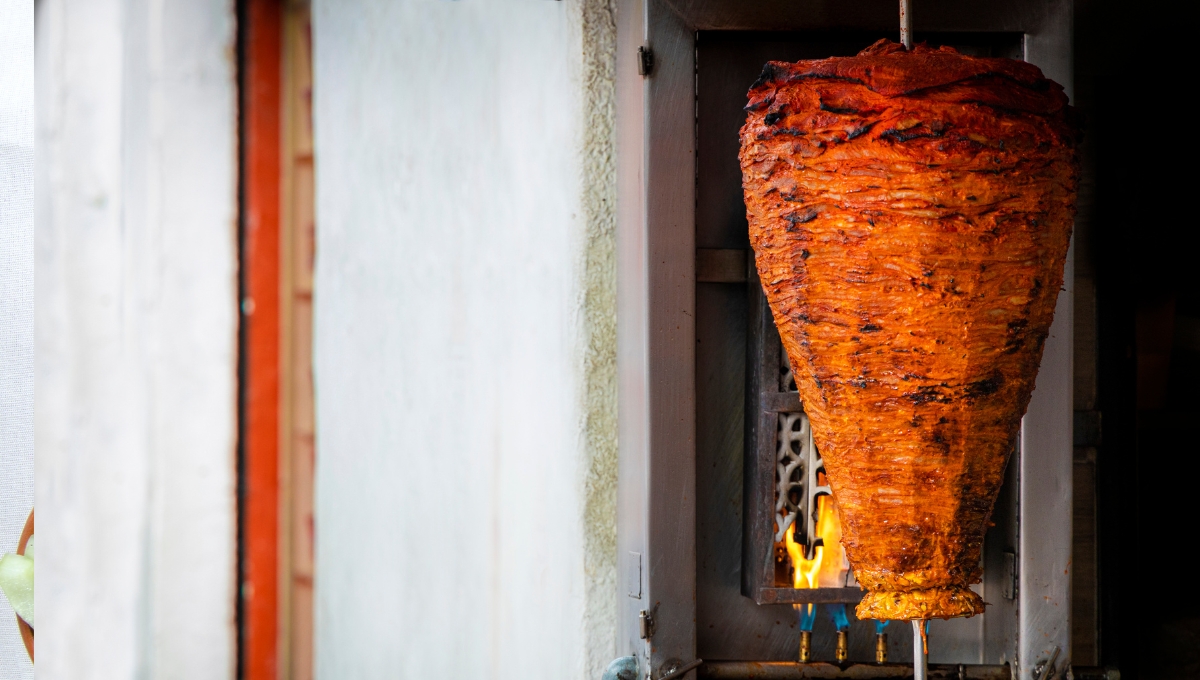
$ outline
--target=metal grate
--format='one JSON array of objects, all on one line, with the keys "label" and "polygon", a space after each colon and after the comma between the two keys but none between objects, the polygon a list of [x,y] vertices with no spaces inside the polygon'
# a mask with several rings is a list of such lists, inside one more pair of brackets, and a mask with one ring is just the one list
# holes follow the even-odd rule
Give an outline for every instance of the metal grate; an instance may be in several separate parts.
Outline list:
[{"label": "metal grate", "polygon": [[850,574],[847,578],[849,587],[794,590],[787,577],[781,545],[790,526],[796,524],[794,539],[805,544],[810,553],[815,535],[817,496],[831,493],[829,486],[819,483],[824,464],[813,441],[811,428],[798,394],[795,379],[756,277],[751,273],[748,289],[750,297],[746,419],[747,431],[744,491],[743,593],[760,604],[815,602],[856,602],[863,596]]}]

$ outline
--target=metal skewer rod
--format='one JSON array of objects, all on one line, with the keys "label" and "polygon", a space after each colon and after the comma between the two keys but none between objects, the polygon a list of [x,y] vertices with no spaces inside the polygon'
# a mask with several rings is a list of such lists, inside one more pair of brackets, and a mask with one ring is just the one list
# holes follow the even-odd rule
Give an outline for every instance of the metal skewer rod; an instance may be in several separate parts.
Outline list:
[{"label": "metal skewer rod", "polygon": [[914,680],[927,680],[928,668],[928,661],[926,649],[924,630],[925,620],[913,620],[913,648],[914,670]]},{"label": "metal skewer rod", "polygon": [[900,0],[899,10],[900,26],[900,40],[907,50],[911,50],[913,45],[912,40],[912,15],[911,0]]}]

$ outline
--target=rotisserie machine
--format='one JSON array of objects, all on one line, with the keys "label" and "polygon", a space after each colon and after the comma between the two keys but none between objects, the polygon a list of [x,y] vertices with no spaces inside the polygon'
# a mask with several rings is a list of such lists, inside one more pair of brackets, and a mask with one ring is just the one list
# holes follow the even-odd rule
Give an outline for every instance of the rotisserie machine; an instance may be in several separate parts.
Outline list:
[{"label": "rotisserie machine", "polygon": [[[745,120],[745,93],[766,62],[851,56],[881,37],[896,39],[896,1],[872,3],[739,3],[722,0],[632,0],[618,4],[618,300],[620,439],[618,660],[609,677],[661,680],[690,678],[914,677],[914,626],[855,619],[853,606],[863,597],[839,541],[840,523],[812,432],[753,266],[738,161],[738,130]],[[1113,678],[1116,671],[1072,665],[1070,611],[1072,428],[1072,268],[1070,256],[1033,396],[983,543],[983,582],[973,588],[988,605],[983,615],[928,622],[928,678]],[[1071,2],[1022,0],[976,4],[921,2],[912,15],[917,40],[953,46],[965,54],[1025,59],[1071,90]]]}]

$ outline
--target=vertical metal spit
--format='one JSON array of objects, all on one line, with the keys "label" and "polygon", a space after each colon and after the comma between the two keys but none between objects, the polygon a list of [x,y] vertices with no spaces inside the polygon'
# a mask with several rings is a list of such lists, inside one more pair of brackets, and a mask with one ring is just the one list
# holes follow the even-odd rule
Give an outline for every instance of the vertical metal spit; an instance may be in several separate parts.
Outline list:
[{"label": "vertical metal spit", "polygon": [[925,620],[912,620],[913,632],[913,648],[914,670],[914,680],[927,680],[928,661],[925,628]]},{"label": "vertical metal spit", "polygon": [[[920,620],[913,620],[913,644],[914,680],[927,680],[927,663],[924,621]],[[906,49],[912,49],[912,23],[911,0],[899,0],[899,9],[900,40]]]}]

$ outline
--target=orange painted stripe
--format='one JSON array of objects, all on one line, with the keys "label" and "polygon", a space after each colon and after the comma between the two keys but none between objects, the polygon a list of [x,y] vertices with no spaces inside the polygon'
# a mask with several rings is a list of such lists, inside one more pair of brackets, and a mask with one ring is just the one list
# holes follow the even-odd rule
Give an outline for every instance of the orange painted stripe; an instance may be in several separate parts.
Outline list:
[{"label": "orange painted stripe", "polygon": [[282,0],[244,0],[242,16],[243,62],[241,104],[242,140],[243,229],[242,260],[245,300],[243,304],[244,341],[243,412],[242,583],[242,628],[240,632],[242,679],[247,680],[274,680],[277,676],[278,638],[279,452],[280,382],[280,216],[282,48],[283,17]]}]

